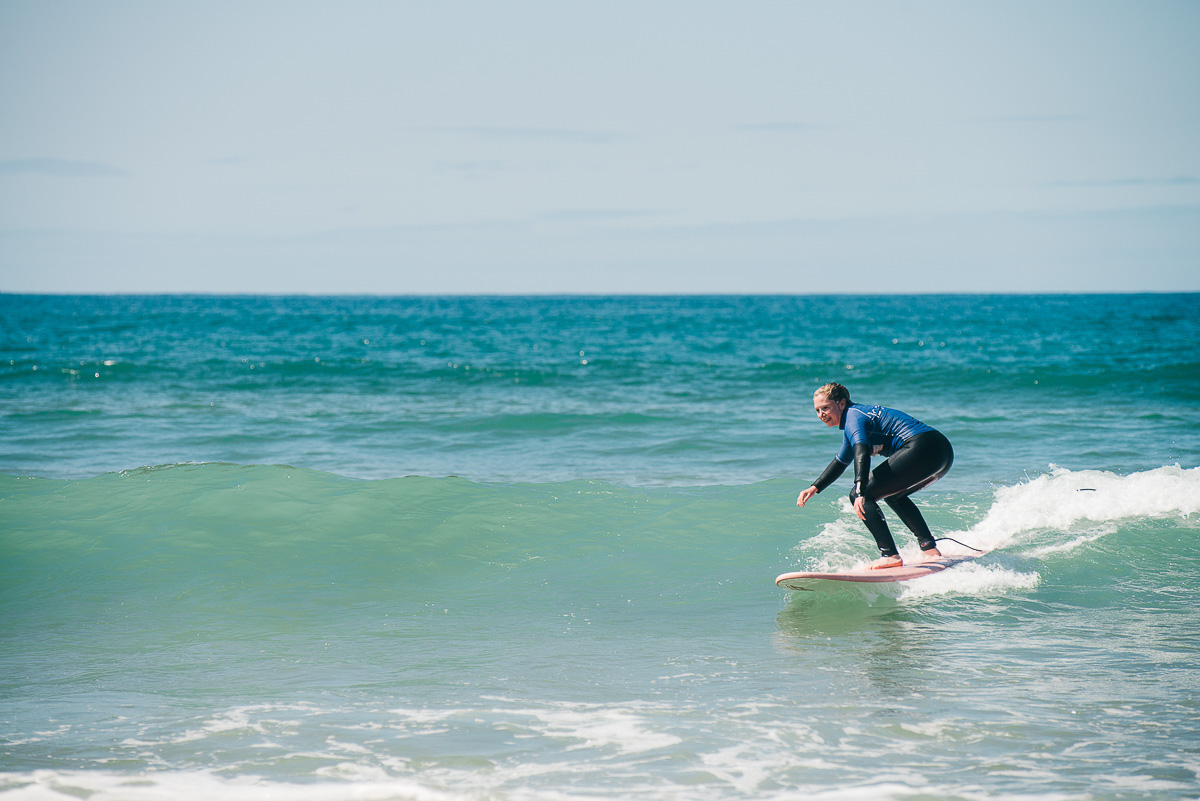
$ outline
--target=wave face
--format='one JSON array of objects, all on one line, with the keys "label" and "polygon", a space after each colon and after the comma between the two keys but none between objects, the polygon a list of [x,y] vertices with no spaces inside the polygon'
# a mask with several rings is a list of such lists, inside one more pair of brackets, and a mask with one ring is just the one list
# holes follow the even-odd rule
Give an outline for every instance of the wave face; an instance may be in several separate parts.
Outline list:
[{"label": "wave face", "polygon": [[[793,506],[792,482],[774,481],[739,487],[633,488],[590,481],[517,485],[479,484],[458,478],[359,480],[290,467],[207,464],[144,468],[77,481],[0,476],[0,501],[5,511],[6,592],[22,601],[8,610],[10,627],[36,609],[31,621],[42,627],[52,612],[65,617],[109,614],[114,603],[128,616],[203,616],[208,627],[228,619],[231,633],[259,623],[269,630],[281,614],[319,626],[329,608],[338,608],[338,627],[356,618],[356,608],[401,602],[434,609],[438,599],[454,599],[462,611],[491,616],[496,598],[503,596],[506,614],[540,613],[552,597],[572,608],[666,598],[675,606],[710,607],[711,599],[695,594],[696,585],[728,586],[729,600],[753,601],[769,569],[791,559],[813,569],[845,569],[870,556],[873,546],[844,498],[821,496],[802,512]],[[1200,510],[1200,468],[1166,467],[1133,475],[1057,469],[1036,479],[980,495],[945,493],[922,505],[948,552],[965,552],[964,545],[1000,555],[1052,561],[1098,550],[1099,559],[1120,559],[1120,549],[1138,547],[1149,570],[1169,571],[1177,559],[1179,530]],[[812,536],[796,540],[810,517],[828,521]],[[1092,584],[1111,576],[1111,566],[1099,562]],[[898,529],[897,540],[911,549],[911,537]],[[1146,536],[1130,538],[1142,525]]]},{"label": "wave face", "polygon": [[[0,799],[488,799],[526,801],[626,798],[697,801],[827,799],[1134,799],[1196,796],[1200,625],[1200,307],[1196,296],[699,298],[0,298]],[[799,510],[794,499],[831,459],[840,438],[813,418],[811,390],[830,379],[848,384],[856,399],[900,407],[944,431],[955,444],[955,468],[916,498],[946,553],[988,552],[974,561],[914,582],[787,594],[772,583],[785,570],[850,568],[873,558],[873,544],[847,503],[848,477]],[[893,524],[903,556],[915,557],[913,537]]]}]

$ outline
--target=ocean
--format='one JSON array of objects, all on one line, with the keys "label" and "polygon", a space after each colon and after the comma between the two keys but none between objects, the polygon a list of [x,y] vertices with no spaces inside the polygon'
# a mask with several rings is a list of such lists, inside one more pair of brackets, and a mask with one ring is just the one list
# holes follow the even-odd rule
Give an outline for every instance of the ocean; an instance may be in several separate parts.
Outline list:
[{"label": "ocean", "polygon": [[[1003,296],[405,297],[0,296],[0,800],[150,801],[203,799],[328,801],[867,800],[1200,799],[1200,294]],[[773,585],[786,570],[851,568],[877,554],[848,503],[849,475],[801,509],[794,502],[837,451],[841,436],[815,419],[811,392],[829,380],[847,384],[855,401],[899,408],[946,433],[956,448],[954,469],[915,498],[947,553],[988,552],[974,561],[914,582],[791,593]],[[916,555],[915,539],[886,511],[904,557]]]}]

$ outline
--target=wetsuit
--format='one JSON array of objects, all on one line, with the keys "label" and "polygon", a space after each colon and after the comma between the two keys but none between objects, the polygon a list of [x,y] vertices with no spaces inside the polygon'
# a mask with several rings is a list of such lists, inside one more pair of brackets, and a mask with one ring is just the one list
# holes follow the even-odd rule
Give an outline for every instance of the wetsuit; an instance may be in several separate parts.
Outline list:
[{"label": "wetsuit", "polygon": [[[882,499],[915,535],[922,550],[935,549],[936,543],[919,510],[909,497],[913,493],[930,485],[944,475],[953,464],[953,450],[947,438],[935,429],[902,412],[884,407],[849,404],[843,412],[839,426],[844,432],[843,443],[837,455],[813,485],[819,492],[831,484],[853,463],[855,468],[855,483],[849,497],[852,503],[860,496],[864,498],[865,523],[884,557],[899,555],[894,540],[877,502]],[[874,470],[870,471],[871,454],[881,454],[889,458]]]}]

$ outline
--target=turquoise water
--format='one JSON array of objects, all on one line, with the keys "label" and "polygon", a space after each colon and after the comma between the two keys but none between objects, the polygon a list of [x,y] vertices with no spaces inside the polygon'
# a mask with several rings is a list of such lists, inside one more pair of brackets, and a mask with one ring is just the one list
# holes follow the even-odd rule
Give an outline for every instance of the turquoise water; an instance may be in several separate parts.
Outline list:
[{"label": "turquoise water", "polygon": [[[0,798],[124,799],[1123,799],[1200,797],[1200,555],[1200,306],[1196,295],[1006,297],[390,298],[0,297]],[[830,379],[847,383],[857,400],[897,406],[942,429],[956,445],[955,469],[917,499],[936,533],[991,552],[976,561],[910,584],[788,594],[772,583],[786,569],[850,567],[873,556],[870,540],[844,500],[848,477],[801,510],[794,498],[833,456],[839,437],[814,419],[811,390]],[[897,529],[897,543],[911,556],[914,540]]]}]

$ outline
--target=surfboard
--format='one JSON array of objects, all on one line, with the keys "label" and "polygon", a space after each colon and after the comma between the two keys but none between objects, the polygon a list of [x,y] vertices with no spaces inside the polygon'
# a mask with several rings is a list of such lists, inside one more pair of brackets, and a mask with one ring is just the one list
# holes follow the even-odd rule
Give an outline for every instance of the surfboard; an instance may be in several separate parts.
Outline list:
[{"label": "surfboard", "polygon": [[896,567],[876,569],[861,569],[831,572],[790,572],[779,575],[775,581],[776,585],[784,589],[799,591],[812,591],[836,582],[883,583],[912,580],[943,571],[952,566],[977,558],[978,555],[943,557],[932,561],[901,565]]}]

